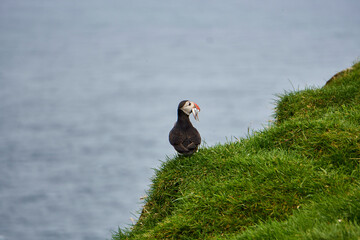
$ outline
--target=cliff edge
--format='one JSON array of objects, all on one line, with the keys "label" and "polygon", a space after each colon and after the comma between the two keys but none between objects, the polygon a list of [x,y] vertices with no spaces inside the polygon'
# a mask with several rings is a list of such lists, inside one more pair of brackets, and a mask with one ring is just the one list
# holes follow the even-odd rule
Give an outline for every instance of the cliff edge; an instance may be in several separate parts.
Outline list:
[{"label": "cliff edge", "polygon": [[275,121],[261,131],[255,132],[245,138],[212,147],[204,147],[191,157],[176,156],[164,162],[153,178],[153,182],[138,222],[129,229],[120,230],[113,235],[113,239],[284,239],[357,239],[360,234],[360,140],[360,62],[350,68],[335,76],[322,88],[315,88],[292,92],[279,95],[275,112]]}]

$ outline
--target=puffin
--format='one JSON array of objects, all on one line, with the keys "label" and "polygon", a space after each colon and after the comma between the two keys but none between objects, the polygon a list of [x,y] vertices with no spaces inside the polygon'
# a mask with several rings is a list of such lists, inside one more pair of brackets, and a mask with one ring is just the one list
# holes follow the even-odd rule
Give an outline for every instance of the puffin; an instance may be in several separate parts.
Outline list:
[{"label": "puffin", "polygon": [[200,107],[195,103],[188,100],[184,100],[179,103],[177,111],[177,121],[174,126],[169,133],[169,141],[170,143],[180,155],[189,156],[196,152],[201,142],[201,137],[197,129],[193,127],[192,123],[190,122],[189,115],[192,113],[195,119],[195,120],[199,121],[198,114]]}]

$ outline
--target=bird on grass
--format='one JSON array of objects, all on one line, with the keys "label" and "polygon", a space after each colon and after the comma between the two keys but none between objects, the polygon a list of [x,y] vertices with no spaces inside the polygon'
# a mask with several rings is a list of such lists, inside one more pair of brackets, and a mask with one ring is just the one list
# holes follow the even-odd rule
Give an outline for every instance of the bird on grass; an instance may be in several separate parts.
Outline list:
[{"label": "bird on grass", "polygon": [[196,128],[195,129],[190,121],[189,116],[192,113],[195,119],[195,120],[199,121],[198,114],[201,108],[197,104],[188,100],[184,100],[179,103],[177,111],[177,121],[172,129],[169,134],[169,142],[175,149],[179,154],[189,156],[196,152],[201,142],[201,138],[199,133]]}]

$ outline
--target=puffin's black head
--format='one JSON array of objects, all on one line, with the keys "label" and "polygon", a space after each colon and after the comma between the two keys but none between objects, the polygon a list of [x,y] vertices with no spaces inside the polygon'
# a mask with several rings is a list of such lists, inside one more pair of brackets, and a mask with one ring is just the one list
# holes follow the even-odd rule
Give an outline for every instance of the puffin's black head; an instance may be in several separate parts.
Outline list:
[{"label": "puffin's black head", "polygon": [[178,106],[178,109],[180,109],[188,102],[190,101],[188,100],[184,100],[180,102]]},{"label": "puffin's black head", "polygon": [[194,117],[197,121],[199,120],[198,115],[198,113],[200,110],[199,106],[195,103],[188,100],[184,100],[179,103],[178,110],[180,110],[182,111],[189,116],[192,112]]}]

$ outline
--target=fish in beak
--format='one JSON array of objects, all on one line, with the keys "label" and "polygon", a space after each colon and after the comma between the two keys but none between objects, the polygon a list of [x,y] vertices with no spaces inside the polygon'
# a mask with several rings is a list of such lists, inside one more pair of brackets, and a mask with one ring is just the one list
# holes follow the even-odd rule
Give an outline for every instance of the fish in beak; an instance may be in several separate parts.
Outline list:
[{"label": "fish in beak", "polygon": [[193,103],[194,105],[193,109],[192,107],[192,112],[195,120],[198,121],[199,121],[198,113],[200,112],[200,107],[195,103]]}]

